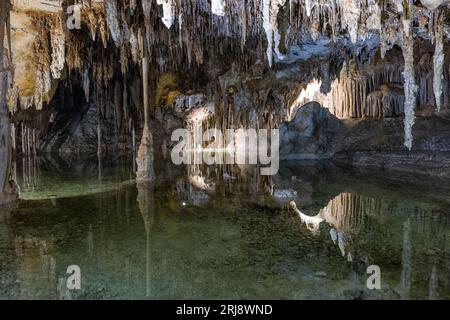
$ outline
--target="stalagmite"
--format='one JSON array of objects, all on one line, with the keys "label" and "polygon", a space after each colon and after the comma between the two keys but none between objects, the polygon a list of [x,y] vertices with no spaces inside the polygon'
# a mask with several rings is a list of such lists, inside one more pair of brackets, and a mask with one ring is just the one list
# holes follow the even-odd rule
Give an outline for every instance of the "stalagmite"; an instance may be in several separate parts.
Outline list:
[{"label": "stalagmite", "polygon": [[381,9],[376,0],[368,0],[369,9],[368,10],[371,14],[367,21],[367,29],[370,30],[377,31],[381,33],[382,25],[381,17],[382,13],[381,14]]},{"label": "stalagmite", "polygon": [[149,127],[149,92],[148,88],[149,74],[149,61],[145,39],[143,36],[140,41],[142,44],[142,72],[143,90],[144,112],[144,127],[140,146],[138,151],[137,160],[138,169],[137,172],[137,181],[141,183],[145,183],[153,180],[155,176],[153,165],[153,137]]},{"label": "stalagmite", "polygon": [[435,23],[435,50],[433,58],[433,89],[435,98],[436,106],[438,113],[441,109],[442,103],[443,83],[444,53],[444,37],[443,33],[442,16],[440,16]]}]

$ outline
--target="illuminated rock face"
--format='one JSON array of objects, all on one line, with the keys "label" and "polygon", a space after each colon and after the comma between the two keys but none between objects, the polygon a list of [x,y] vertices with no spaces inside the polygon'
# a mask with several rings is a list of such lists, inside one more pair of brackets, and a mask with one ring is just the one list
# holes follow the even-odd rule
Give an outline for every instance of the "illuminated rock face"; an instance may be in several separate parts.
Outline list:
[{"label": "illuminated rock face", "polygon": [[280,138],[283,142],[280,147],[280,155],[282,159],[297,160],[310,159],[318,159],[328,157],[325,152],[329,149],[328,142],[329,137],[333,135],[333,131],[339,130],[339,121],[325,108],[324,108],[316,102],[311,102],[306,105],[298,109],[292,121],[283,123],[280,127]]}]

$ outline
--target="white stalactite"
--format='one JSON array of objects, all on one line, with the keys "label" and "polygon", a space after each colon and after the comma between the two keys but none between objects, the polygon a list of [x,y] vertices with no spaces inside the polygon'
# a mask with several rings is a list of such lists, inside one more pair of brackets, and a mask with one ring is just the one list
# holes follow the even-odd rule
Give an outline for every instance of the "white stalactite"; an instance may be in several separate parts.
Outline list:
[{"label": "white stalactite", "polygon": [[266,34],[267,40],[267,56],[270,68],[272,67],[273,61],[273,52],[275,51],[279,60],[283,59],[283,56],[278,49],[280,41],[280,35],[278,30],[278,26],[277,19],[278,13],[281,7],[285,4],[286,0],[263,0],[263,8],[262,6],[263,14],[263,26]]},{"label": "white stalactite", "polygon": [[437,9],[440,5],[444,3],[444,0],[421,0],[422,5],[423,5],[429,10],[433,10]]},{"label": "white stalactite", "polygon": [[220,16],[224,16],[225,14],[225,1],[223,0],[211,0],[211,10],[214,15]]},{"label": "white stalactite", "polygon": [[434,67],[433,74],[433,89],[435,98],[436,106],[438,113],[441,109],[442,104],[443,84],[443,79],[444,57],[444,44],[443,27],[440,23],[436,23],[435,28],[435,50],[433,58],[433,63]]},{"label": "white stalactite", "polygon": [[413,138],[412,131],[415,121],[415,110],[417,102],[417,94],[418,88],[415,79],[414,56],[414,41],[412,33],[411,35],[412,24],[412,20],[407,16],[413,8],[411,4],[409,10],[405,10],[403,22],[404,29],[403,30],[403,41],[402,48],[405,65],[403,74],[404,78],[405,105],[404,108],[405,115],[404,122],[404,129],[405,133],[404,144],[410,151],[412,148]]},{"label": "white stalactite", "polygon": [[169,29],[170,29],[174,22],[175,12],[175,1],[173,0],[157,0],[157,4],[163,6],[163,15],[162,20],[165,26]]},{"label": "white stalactite", "polygon": [[368,0],[368,4],[369,8],[368,12],[370,12],[370,15],[366,22],[368,31],[369,30],[375,30],[381,32],[382,25],[381,21],[381,17],[382,13],[381,14],[381,9],[376,0]]}]

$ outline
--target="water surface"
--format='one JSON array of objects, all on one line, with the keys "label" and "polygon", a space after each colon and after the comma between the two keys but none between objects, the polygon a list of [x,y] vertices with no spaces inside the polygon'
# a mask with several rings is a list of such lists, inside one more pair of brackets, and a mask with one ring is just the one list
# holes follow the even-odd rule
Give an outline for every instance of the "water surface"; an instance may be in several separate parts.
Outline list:
[{"label": "water surface", "polygon": [[[272,178],[260,177],[256,168],[221,167],[195,168],[174,167],[166,163],[156,163],[157,183],[138,187],[132,180],[134,169],[131,161],[112,164],[85,163],[60,169],[43,162],[17,172],[23,199],[20,203],[0,209],[0,299],[11,299],[260,299],[450,299],[450,199],[445,189],[438,191],[407,184],[393,184],[382,178],[362,176],[323,163],[283,164],[279,174]],[[72,264],[81,268],[81,290],[71,291],[66,289],[67,269]],[[381,271],[381,290],[369,290],[366,285],[369,265],[378,265]],[[290,201],[295,201],[298,211],[292,208]]]}]

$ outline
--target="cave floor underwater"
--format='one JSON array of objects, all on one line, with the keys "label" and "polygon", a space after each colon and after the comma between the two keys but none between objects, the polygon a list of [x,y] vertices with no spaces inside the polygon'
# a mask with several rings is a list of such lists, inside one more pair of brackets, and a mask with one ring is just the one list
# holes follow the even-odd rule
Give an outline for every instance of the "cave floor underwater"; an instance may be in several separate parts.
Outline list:
[{"label": "cave floor underwater", "polygon": [[[339,167],[329,162],[282,162],[277,176],[262,178],[252,168],[244,172],[236,167],[179,167],[159,161],[155,163],[156,183],[138,186],[134,181],[135,171],[132,159],[109,162],[85,162],[71,165],[72,169],[36,158],[32,164],[18,165],[16,169],[22,200],[0,210],[0,299],[7,299],[147,299],[418,299],[450,299],[450,214],[450,199],[447,187],[431,181],[429,185],[399,184],[377,175],[370,175]],[[81,277],[80,290],[68,290],[65,284],[68,278],[67,268],[74,265],[79,267]],[[380,288],[372,290],[367,286],[369,266],[378,266],[380,271]],[[291,201],[295,201],[296,209],[292,210]]]}]

